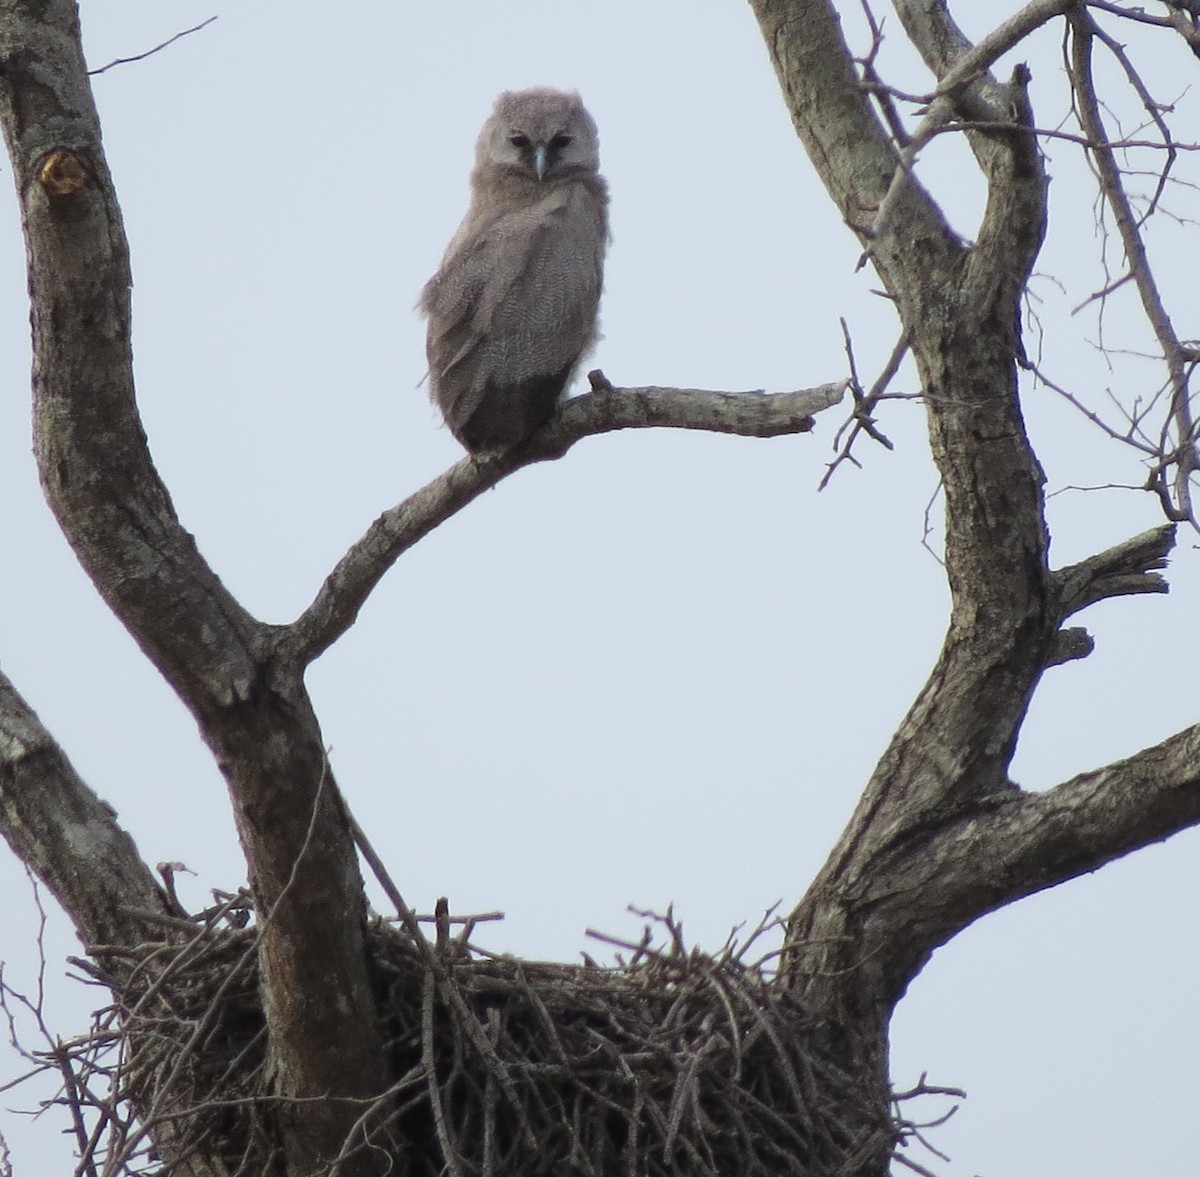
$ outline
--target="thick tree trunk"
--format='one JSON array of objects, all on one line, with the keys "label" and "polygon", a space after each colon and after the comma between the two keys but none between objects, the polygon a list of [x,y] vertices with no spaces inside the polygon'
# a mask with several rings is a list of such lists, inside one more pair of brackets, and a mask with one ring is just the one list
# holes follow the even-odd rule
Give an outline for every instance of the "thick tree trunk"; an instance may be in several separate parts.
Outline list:
[{"label": "thick tree trunk", "polygon": [[[1046,227],[1046,179],[1033,134],[1023,66],[1002,86],[985,72],[991,60],[962,36],[942,3],[897,4],[907,29],[941,84],[928,107],[926,126],[940,126],[956,118],[994,127],[971,133],[971,145],[989,187],[986,209],[973,246],[958,241],[911,170],[923,137],[897,143],[872,110],[829,0],[752,0],[792,118],[809,157],[891,294],[922,382],[932,450],[945,493],[947,574],[953,598],[948,634],[934,670],[877,767],[843,835],[789,921],[784,976],[806,1002],[842,1028],[842,1062],[870,1090],[886,1095],[887,1026],[895,1004],[936,947],[998,903],[1062,877],[1048,862],[1035,881],[1012,871],[1015,826],[1031,831],[1044,798],[1027,797],[1008,779],[1008,768],[1030,699],[1045,667],[1059,659],[1064,580],[1049,569],[1041,471],[1025,431],[1018,396],[1020,299]],[[1172,540],[1168,528],[1148,539],[1128,591],[1158,591],[1163,585],[1150,575]],[[852,1171],[881,1174],[887,1169],[887,1148],[881,1148]],[[1024,30],[1067,6],[1039,4],[1024,15]]]},{"label": "thick tree trunk", "polygon": [[[871,110],[829,3],[755,4],[794,121],[817,170],[888,286],[921,376],[935,461],[942,475],[946,504],[946,564],[953,602],[949,633],[934,672],[874,773],[849,827],[792,919],[790,970],[800,988],[826,987],[808,975],[848,970],[867,1005],[889,1009],[935,945],[955,930],[949,913],[923,912],[920,897],[891,895],[890,876],[912,856],[924,855],[933,833],[1011,795],[1006,773],[1029,698],[1053,647],[1060,619],[1047,563],[1040,469],[1025,434],[1016,388],[1018,300],[1045,229],[1045,182],[1034,145],[1006,106],[991,113],[1014,127],[1013,134],[978,146],[989,180],[989,202],[977,242],[970,249],[956,239]],[[970,101],[986,101],[985,86],[976,82]]]}]

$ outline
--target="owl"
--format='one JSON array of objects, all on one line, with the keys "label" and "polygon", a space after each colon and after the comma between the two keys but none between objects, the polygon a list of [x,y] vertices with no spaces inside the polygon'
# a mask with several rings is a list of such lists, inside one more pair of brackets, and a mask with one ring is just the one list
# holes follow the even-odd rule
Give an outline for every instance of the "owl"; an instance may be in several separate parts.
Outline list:
[{"label": "owl", "polygon": [[471,452],[511,447],[525,440],[551,415],[578,363],[595,341],[607,228],[607,186],[598,171],[597,126],[577,95],[543,87],[501,94],[477,141],[469,210],[446,251],[439,270],[425,286],[418,306],[428,319],[427,350],[431,396],[455,437]]}]

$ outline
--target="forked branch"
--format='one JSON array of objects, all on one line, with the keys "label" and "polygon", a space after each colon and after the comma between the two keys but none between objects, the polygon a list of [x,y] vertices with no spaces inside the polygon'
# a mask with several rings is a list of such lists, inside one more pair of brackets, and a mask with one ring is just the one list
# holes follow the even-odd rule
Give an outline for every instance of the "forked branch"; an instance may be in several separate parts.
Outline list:
[{"label": "forked branch", "polygon": [[[1140,300],[1167,367],[1170,402],[1169,412],[1171,440],[1164,439],[1162,450],[1164,461],[1152,477],[1152,487],[1157,490],[1168,518],[1194,521],[1190,479],[1200,466],[1189,390],[1190,352],[1182,344],[1169,315],[1151,266],[1138,219],[1125,187],[1123,172],[1108,141],[1092,71],[1092,45],[1099,33],[1090,15],[1081,9],[1070,15],[1071,38],[1070,75],[1081,127],[1089,142],[1088,149],[1095,166],[1103,198],[1110,208]],[[1172,480],[1167,471],[1174,469]]]},{"label": "forked branch", "polygon": [[1090,872],[1119,857],[1159,841],[1200,822],[1200,725],[1194,725],[1128,758],[1078,775],[1044,792],[1026,793],[1014,790],[986,810],[937,834],[925,846],[921,861],[913,856],[897,885],[914,887],[929,915],[947,921],[939,943],[980,916],[1023,897]]}]

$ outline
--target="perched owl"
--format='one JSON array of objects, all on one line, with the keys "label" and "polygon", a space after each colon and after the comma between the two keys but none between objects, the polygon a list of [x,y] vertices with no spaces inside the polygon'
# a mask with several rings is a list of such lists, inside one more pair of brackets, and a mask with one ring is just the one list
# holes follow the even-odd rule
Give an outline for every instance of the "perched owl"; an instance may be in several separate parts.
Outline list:
[{"label": "perched owl", "polygon": [[598,128],[576,94],[537,88],[501,94],[479,137],[468,212],[445,253],[440,269],[424,288],[419,305],[428,318],[427,351],[432,395],[454,436],[471,452],[511,446],[525,440],[552,412],[576,366],[594,341],[607,233],[607,188],[598,171]]}]

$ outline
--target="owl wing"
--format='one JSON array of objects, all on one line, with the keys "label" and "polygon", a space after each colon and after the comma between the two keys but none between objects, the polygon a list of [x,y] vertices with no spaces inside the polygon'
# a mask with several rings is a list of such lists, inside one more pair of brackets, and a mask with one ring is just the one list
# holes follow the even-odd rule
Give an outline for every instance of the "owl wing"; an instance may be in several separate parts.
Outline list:
[{"label": "owl wing", "polygon": [[593,340],[606,233],[603,202],[583,184],[560,187],[533,205],[507,212],[475,228],[471,215],[452,243],[440,270],[425,288],[420,305],[430,318],[427,345],[433,395],[450,421],[466,420],[488,391],[568,371]]}]

